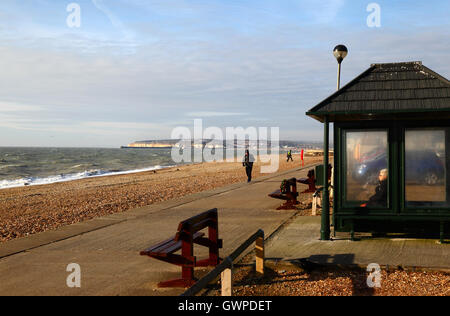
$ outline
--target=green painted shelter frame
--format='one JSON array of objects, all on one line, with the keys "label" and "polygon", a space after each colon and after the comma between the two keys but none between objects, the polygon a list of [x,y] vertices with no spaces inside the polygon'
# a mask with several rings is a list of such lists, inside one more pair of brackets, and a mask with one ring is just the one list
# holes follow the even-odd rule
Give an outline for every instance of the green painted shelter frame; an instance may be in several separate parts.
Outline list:
[{"label": "green painted shelter frame", "polygon": [[[441,241],[449,235],[450,229],[450,196],[449,192],[450,154],[449,136],[450,112],[450,81],[425,66],[420,61],[410,62],[375,64],[337,91],[308,111],[307,115],[323,123],[324,129],[324,169],[328,163],[329,124],[334,123],[334,190],[333,213],[331,219],[335,231],[350,231],[352,238],[355,231],[384,232],[400,232],[404,229],[425,229],[431,232],[439,232]],[[344,137],[345,130],[369,131],[367,130],[388,129],[388,141],[389,195],[387,208],[363,208],[357,203],[345,203],[345,187],[344,179],[346,164],[344,160],[346,151]],[[427,128],[446,128],[446,157],[445,161],[446,173],[446,204],[437,205],[432,202],[412,207],[405,205],[405,129]],[[324,177],[323,202],[321,225],[321,240],[329,240],[329,223],[328,182]]]},{"label": "green painted shelter frame", "polygon": [[[426,114],[420,118],[400,120],[396,118],[376,120],[358,120],[334,121],[334,198],[332,220],[335,232],[349,232],[353,235],[355,231],[364,232],[393,232],[426,231],[439,232],[439,237],[441,241],[449,235],[450,209],[450,121],[447,114],[440,117],[438,113],[434,113],[433,118],[426,119]],[[346,201],[346,139],[346,131],[373,131],[388,130],[388,166],[389,170],[388,187],[388,205],[384,208],[360,208],[358,202],[352,203]],[[445,129],[446,180],[446,202],[440,206],[406,206],[405,199],[405,131],[409,129],[430,129],[440,128]]]}]

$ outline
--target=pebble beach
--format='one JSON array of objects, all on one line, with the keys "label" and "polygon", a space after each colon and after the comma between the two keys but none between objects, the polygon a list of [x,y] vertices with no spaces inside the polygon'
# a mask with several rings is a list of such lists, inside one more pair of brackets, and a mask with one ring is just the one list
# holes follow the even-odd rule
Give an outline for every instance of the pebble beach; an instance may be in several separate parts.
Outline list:
[{"label": "pebble beach", "polygon": [[[0,190],[0,242],[3,242],[37,233],[56,229],[62,226],[76,223],[153,204],[163,201],[217,188],[235,183],[246,182],[245,170],[240,162],[228,163],[214,163],[187,165],[160,170],[121,175],[91,178],[51,184],[19,187]],[[287,163],[285,155],[280,155],[280,161],[279,172],[300,167],[300,155],[294,155],[294,162]],[[260,172],[261,162],[256,162],[253,171],[253,177],[256,178],[267,175]],[[321,157],[305,157],[305,166],[322,161]]]},{"label": "pebble beach", "polygon": [[[280,269],[267,269],[264,277],[256,275],[252,267],[245,266],[235,270],[233,277],[234,289],[233,296],[344,296],[450,296],[450,273],[442,271],[407,271],[395,269],[387,271],[383,270],[380,275],[381,287],[370,288],[367,286],[368,272],[363,269],[346,269],[335,267],[323,267],[308,271],[300,268]],[[220,296],[220,289],[215,289],[206,295]]]}]

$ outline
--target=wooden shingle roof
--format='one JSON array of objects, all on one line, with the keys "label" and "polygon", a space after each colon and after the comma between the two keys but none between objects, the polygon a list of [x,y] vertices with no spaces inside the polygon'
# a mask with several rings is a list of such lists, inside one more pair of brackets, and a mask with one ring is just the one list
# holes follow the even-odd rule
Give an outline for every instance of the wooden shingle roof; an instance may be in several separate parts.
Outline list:
[{"label": "wooden shingle roof", "polygon": [[398,63],[373,64],[371,67],[338,91],[306,113],[322,122],[325,115],[329,117],[330,121],[384,118],[391,116],[397,118],[402,115],[411,115],[411,113],[439,112],[445,116],[450,114],[450,81],[426,67],[420,62],[404,62]]}]

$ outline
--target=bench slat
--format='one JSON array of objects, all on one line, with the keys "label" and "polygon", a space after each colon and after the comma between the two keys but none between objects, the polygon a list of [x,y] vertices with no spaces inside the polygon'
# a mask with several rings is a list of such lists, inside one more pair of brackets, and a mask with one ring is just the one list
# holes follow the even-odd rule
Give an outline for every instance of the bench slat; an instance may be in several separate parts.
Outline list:
[{"label": "bench slat", "polygon": [[217,218],[217,210],[218,209],[214,208],[190,218],[180,223],[178,228],[178,232],[180,232],[184,230],[186,226],[188,227],[204,220],[207,219]]},{"label": "bench slat", "polygon": [[173,240],[171,244],[169,244],[164,248],[160,249],[154,252],[156,252],[162,254],[170,254],[177,251],[182,248],[182,244],[181,242],[177,242]]},{"label": "bench slat", "polygon": [[[182,241],[178,241],[172,240],[172,243],[168,244],[167,245],[165,248],[161,248],[156,251],[156,252],[161,253],[170,254],[175,252],[182,248]],[[193,241],[204,236],[206,234],[199,232],[193,235]]]},{"label": "bench slat", "polygon": [[288,197],[287,196],[282,194],[281,191],[282,190],[279,190],[275,191],[268,195],[270,196],[270,197],[282,200],[288,200]]},{"label": "bench slat", "polygon": [[173,242],[173,238],[169,238],[171,239],[168,239],[155,245],[153,245],[150,247],[144,250],[143,253],[151,252],[155,252],[155,250],[164,246],[172,242]]},{"label": "bench slat", "polygon": [[[182,246],[182,241],[176,241],[173,239],[169,239],[155,246],[159,246],[157,247],[154,246],[149,248],[143,252],[140,253],[142,254],[148,255],[155,254],[170,254],[179,250]],[[195,234],[194,233],[193,239],[194,241],[202,237],[206,234],[199,232]]]},{"label": "bench slat", "polygon": [[207,227],[212,223],[212,219],[211,218],[207,218],[203,220],[196,223],[191,226],[191,230],[195,232],[197,232]]},{"label": "bench slat", "polygon": [[280,189],[279,189],[275,191],[268,195],[271,195],[269,196],[276,195],[281,195],[282,194]]}]

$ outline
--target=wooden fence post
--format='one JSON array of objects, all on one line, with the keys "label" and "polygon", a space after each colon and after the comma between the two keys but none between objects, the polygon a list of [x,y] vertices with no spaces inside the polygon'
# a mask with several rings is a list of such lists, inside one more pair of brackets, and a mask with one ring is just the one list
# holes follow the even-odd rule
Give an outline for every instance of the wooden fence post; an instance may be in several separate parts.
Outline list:
[{"label": "wooden fence post", "polygon": [[255,248],[256,252],[256,272],[262,274],[264,274],[264,259],[265,255],[264,244],[264,236],[260,237],[259,236],[256,240],[256,244]]},{"label": "wooden fence post", "polygon": [[312,203],[312,216],[316,216],[317,214],[317,197],[316,199],[315,194],[313,194]]},{"label": "wooden fence post", "polygon": [[234,263],[230,262],[230,266],[224,270],[221,274],[221,295],[224,296],[232,296],[233,281],[232,278],[233,272],[232,274],[233,264]]}]

